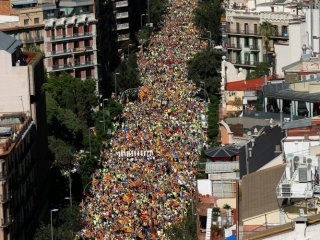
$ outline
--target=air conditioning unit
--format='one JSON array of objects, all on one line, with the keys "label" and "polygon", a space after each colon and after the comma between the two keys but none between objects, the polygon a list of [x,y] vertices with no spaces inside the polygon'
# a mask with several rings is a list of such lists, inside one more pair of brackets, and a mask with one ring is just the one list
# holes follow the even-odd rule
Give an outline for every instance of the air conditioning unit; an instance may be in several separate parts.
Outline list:
[{"label": "air conditioning unit", "polygon": [[294,162],[294,171],[298,169],[300,159],[299,156],[294,156],[293,160]]},{"label": "air conditioning unit", "polygon": [[291,197],[291,184],[282,184],[281,193],[283,197],[289,197],[287,198]]},{"label": "air conditioning unit", "polygon": [[299,177],[299,181],[300,183],[304,183],[308,182],[308,176],[307,171],[308,173],[307,167],[304,163],[303,165],[301,164],[298,168]]}]

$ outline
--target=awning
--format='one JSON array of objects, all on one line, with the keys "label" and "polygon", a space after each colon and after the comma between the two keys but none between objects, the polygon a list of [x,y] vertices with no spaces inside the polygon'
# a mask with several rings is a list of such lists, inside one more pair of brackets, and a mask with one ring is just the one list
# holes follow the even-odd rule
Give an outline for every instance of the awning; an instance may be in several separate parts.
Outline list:
[{"label": "awning", "polygon": [[30,5],[35,4],[36,6],[37,2],[38,1],[24,1],[20,2],[13,2],[11,3],[13,7],[17,6]]}]

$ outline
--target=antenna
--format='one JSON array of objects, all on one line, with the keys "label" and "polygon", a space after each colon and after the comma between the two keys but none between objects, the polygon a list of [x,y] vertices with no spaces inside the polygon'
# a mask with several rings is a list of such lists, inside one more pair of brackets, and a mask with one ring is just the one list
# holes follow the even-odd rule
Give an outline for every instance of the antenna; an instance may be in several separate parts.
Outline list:
[{"label": "antenna", "polygon": [[19,96],[22,106],[22,111],[24,114],[24,107],[23,100],[22,96]]}]

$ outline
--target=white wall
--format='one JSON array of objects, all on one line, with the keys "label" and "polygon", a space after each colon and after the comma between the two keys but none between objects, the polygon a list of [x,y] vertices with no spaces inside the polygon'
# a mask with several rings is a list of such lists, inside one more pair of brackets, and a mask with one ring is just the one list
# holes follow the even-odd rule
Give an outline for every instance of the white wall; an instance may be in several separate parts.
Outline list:
[{"label": "white wall", "polygon": [[197,184],[198,192],[203,195],[207,195],[207,194],[211,196],[212,196],[212,181],[207,179],[199,179],[198,181],[197,179]]},{"label": "white wall", "polygon": [[0,97],[0,112],[30,112],[29,82],[28,71],[28,66],[12,66],[11,54],[5,51],[1,50],[0,53],[0,64],[1,68],[0,73],[0,88],[1,92]]}]

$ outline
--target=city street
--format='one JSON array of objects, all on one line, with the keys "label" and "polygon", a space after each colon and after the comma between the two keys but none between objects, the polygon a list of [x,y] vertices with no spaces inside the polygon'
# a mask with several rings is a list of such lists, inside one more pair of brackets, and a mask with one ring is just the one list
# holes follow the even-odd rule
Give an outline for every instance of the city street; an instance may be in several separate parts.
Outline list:
[{"label": "city street", "polygon": [[83,220],[84,228],[77,235],[90,239],[167,239],[165,230],[173,224],[182,219],[191,203],[191,197],[195,190],[196,169],[202,146],[204,134],[201,125],[201,114],[205,114],[205,103],[194,97],[197,90],[196,86],[187,77],[186,61],[207,45],[200,43],[198,33],[192,22],[192,12],[198,1],[194,0],[169,0],[168,14],[164,15],[162,29],[151,36],[149,47],[144,53],[139,52],[138,63],[142,79],[142,86],[139,92],[139,101],[126,103],[123,113],[124,123],[118,126],[112,134],[111,147],[102,152],[103,169],[97,170],[94,175],[88,196],[85,197],[83,208]]}]

